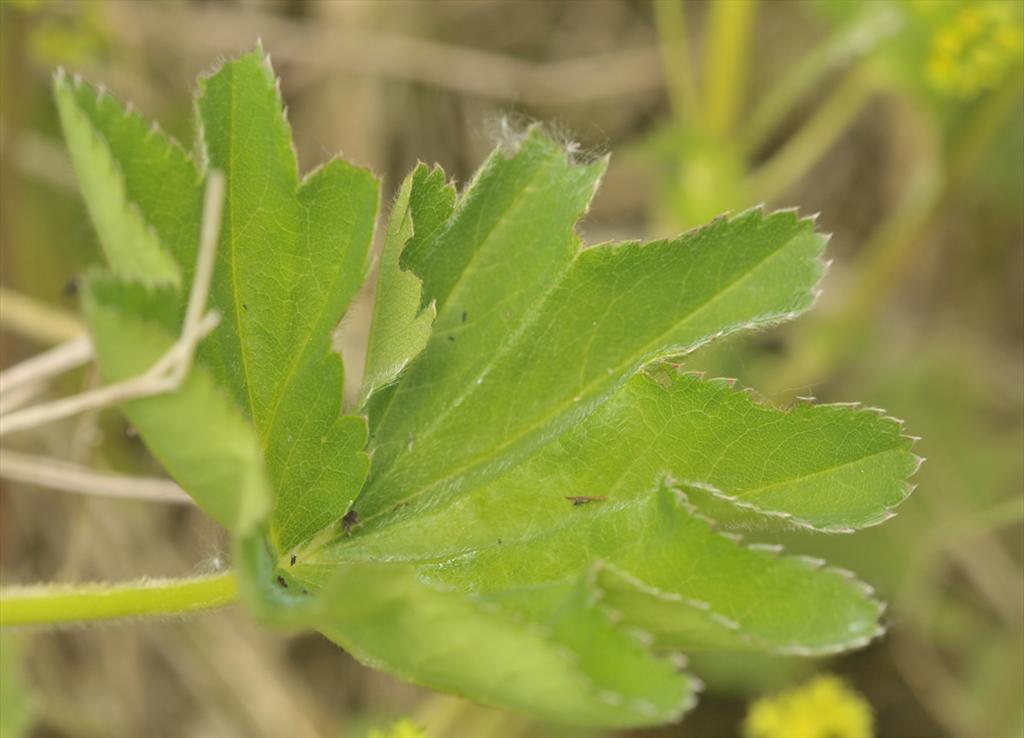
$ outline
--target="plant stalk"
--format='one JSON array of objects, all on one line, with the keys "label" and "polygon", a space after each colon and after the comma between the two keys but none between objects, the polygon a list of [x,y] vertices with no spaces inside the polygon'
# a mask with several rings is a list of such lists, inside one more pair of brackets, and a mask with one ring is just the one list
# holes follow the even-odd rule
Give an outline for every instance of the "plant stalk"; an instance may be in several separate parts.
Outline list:
[{"label": "plant stalk", "polygon": [[55,584],[7,587],[0,590],[0,626],[39,625],[66,625],[137,617],[178,615],[225,606],[236,601],[238,596],[237,578],[232,571],[219,574],[176,579],[144,579],[126,583],[99,583],[75,585]]},{"label": "plant stalk", "polygon": [[703,87],[707,131],[718,139],[725,139],[731,131],[745,96],[752,28],[756,10],[756,0],[716,0],[710,7],[707,22],[707,35],[709,42],[707,54],[705,83]]},{"label": "plant stalk", "polygon": [[700,109],[699,95],[692,65],[685,15],[684,0],[656,0],[653,4],[655,23],[659,41],[659,47],[669,100],[675,117],[679,121],[690,123],[695,119]]}]

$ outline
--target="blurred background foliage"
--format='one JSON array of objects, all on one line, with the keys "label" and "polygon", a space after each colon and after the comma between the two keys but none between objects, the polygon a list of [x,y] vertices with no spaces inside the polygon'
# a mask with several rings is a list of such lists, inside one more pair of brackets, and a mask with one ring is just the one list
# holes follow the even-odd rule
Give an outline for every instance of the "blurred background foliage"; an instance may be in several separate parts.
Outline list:
[{"label": "blurred background foliage", "polygon": [[[614,152],[607,178],[581,230],[586,240],[665,236],[757,203],[819,213],[834,261],[816,310],[794,325],[726,343],[689,358],[688,367],[736,377],[782,404],[813,395],[824,401],[861,400],[905,419],[925,457],[917,491],[887,525],[850,536],[787,536],[786,547],[854,569],[889,599],[888,635],[863,651],[824,662],[693,653],[694,667],[708,682],[702,703],[682,722],[643,735],[739,735],[751,699],[804,682],[815,672],[838,673],[870,703],[879,736],[1018,736],[1024,734],[1024,356],[1024,4],[1018,0],[776,0],[495,2],[245,1],[7,0],[0,5],[2,99],[0,103],[0,346],[6,367],[77,331],[75,280],[99,255],[61,143],[49,77],[61,65],[102,83],[190,144],[190,87],[197,73],[262,38],[276,65],[304,170],[337,152],[381,175],[388,198],[417,159],[440,163],[464,183],[511,118],[539,118],[585,150]],[[65,632],[14,633],[0,644],[0,728],[5,736],[398,735],[523,736],[580,734],[419,690],[362,667],[319,636],[265,633],[231,610],[199,617]],[[224,535],[192,509],[69,495],[3,481],[0,490],[0,568],[4,583],[171,575],[223,567]],[[116,413],[99,413],[17,439],[10,447],[122,472],[161,473]],[[338,331],[350,387],[358,386],[372,294],[370,286]],[[66,378],[54,391],[73,391],[97,382],[88,370]]]}]

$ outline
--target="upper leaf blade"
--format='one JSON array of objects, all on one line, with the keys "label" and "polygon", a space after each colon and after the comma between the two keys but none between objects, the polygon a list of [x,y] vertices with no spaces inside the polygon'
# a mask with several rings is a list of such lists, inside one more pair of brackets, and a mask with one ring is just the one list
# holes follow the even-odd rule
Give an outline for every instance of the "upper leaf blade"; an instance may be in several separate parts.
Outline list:
[{"label": "upper leaf blade", "polygon": [[422,305],[436,304],[437,316],[428,345],[396,385],[385,410],[371,420],[374,455],[374,479],[378,480],[424,431],[424,426],[440,418],[489,367],[511,337],[517,335],[572,259],[580,244],[573,227],[586,209],[605,166],[604,160],[583,166],[574,165],[561,147],[534,127],[511,157],[499,150],[492,154],[457,202],[449,220],[430,239],[414,239],[401,254],[400,265],[422,278]]},{"label": "upper leaf blade", "polygon": [[200,82],[197,108],[208,165],[225,170],[227,182],[224,222],[212,299],[225,319],[201,354],[221,375],[251,417],[266,451],[268,467],[277,498],[270,534],[282,553],[342,516],[364,482],[369,459],[362,450],[366,434],[364,421],[340,416],[343,380],[341,358],[330,350],[330,336],[363,279],[378,199],[377,182],[370,173],[335,159],[299,182],[296,161],[275,78],[261,49],[228,62]]},{"label": "upper leaf blade", "polygon": [[[458,357],[462,343],[478,348],[467,329],[452,330],[442,309],[431,344],[398,386],[389,414],[374,429],[375,467],[359,505],[368,517],[384,515],[398,503],[440,504],[516,464],[587,415],[645,363],[691,351],[721,334],[787,320],[810,305],[823,267],[820,256],[825,239],[814,232],[812,222],[785,211],[765,216],[757,210],[715,222],[672,241],[599,246],[578,252],[537,307],[521,318],[522,325],[496,339],[497,349],[468,368]],[[498,305],[510,286],[477,278],[477,289],[489,289]],[[448,371],[452,370],[459,384],[449,390]]]}]

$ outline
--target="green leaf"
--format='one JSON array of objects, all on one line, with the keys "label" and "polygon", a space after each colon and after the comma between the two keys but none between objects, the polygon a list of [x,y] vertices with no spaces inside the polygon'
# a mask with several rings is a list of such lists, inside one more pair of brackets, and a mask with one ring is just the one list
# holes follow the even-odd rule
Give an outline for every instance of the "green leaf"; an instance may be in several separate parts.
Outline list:
[{"label": "green leaf", "polygon": [[367,349],[367,358],[361,394],[364,401],[374,392],[394,381],[407,365],[427,344],[436,312],[433,302],[421,309],[421,281],[414,273],[400,269],[399,257],[404,249],[419,250],[418,243],[428,243],[450,217],[455,197],[455,189],[446,183],[441,168],[430,169],[421,163],[405,180],[392,208],[380,262],[373,319]]},{"label": "green leaf", "polygon": [[[113,382],[134,377],[148,368],[171,347],[180,330],[188,286],[194,273],[202,203],[201,178],[187,153],[139,116],[121,107],[110,95],[58,73],[54,83],[58,107],[87,205],[113,271],[120,279],[91,275],[83,292],[83,304],[104,381]],[[259,444],[242,412],[233,406],[211,373],[198,361],[183,386],[174,394],[131,402],[122,407],[153,453],[208,514],[229,529],[243,535],[250,533],[269,511],[272,501]],[[159,264],[170,264],[175,275],[184,275],[187,282],[159,277],[161,271],[149,271],[154,259],[144,252],[159,253]],[[144,236],[137,238],[139,222],[145,224]],[[171,286],[157,290],[152,286],[159,281]]]},{"label": "green leaf", "polygon": [[[430,344],[399,384],[383,417],[371,420],[375,465],[358,505],[366,520],[385,515],[397,505],[427,506],[442,503],[505,470],[580,421],[643,365],[663,357],[682,355],[725,333],[770,324],[791,317],[809,305],[822,268],[819,255],[824,242],[810,223],[787,211],[767,216],[753,210],[669,241],[604,245],[579,251],[574,235],[565,264],[547,275],[548,288],[519,309],[509,309],[523,294],[518,281],[487,262],[492,241],[499,241],[497,265],[522,263],[507,256],[521,243],[514,230],[499,240],[504,225],[489,230],[478,258],[447,302],[441,304]],[[583,203],[570,200],[571,185],[545,170],[544,202],[563,203],[563,222],[572,222]],[[491,199],[491,192],[476,192],[487,180],[487,167],[461,201],[448,231],[452,231],[478,201]],[[565,176],[586,177],[586,198],[598,172],[570,164],[560,151],[547,154],[560,162]],[[546,190],[548,183],[567,194],[557,196]]]},{"label": "green leaf", "polygon": [[[724,533],[685,499],[665,486],[649,493],[650,483],[628,495],[574,505],[549,478],[547,491],[532,494],[524,489],[506,492],[506,511],[471,504],[479,518],[459,513],[421,519],[419,529],[427,542],[413,541],[414,533],[405,531],[406,542],[388,531],[327,548],[319,558],[303,559],[309,567],[347,566],[350,561],[402,561],[420,566],[425,576],[464,592],[489,593],[570,580],[594,562],[603,562],[600,582],[609,591],[606,600],[623,613],[623,618],[657,635],[659,646],[687,649],[719,648],[803,654],[836,652],[863,643],[878,634],[880,608],[864,585],[842,570],[822,569],[823,561],[781,556],[773,546],[741,546],[736,535]],[[473,531],[469,537],[458,531],[466,526]]]},{"label": "green leaf", "polygon": [[[340,358],[330,350],[330,336],[363,279],[378,197],[376,180],[367,172],[336,159],[301,180],[275,81],[261,50],[224,64],[217,72],[201,81],[198,101],[203,165],[220,168],[227,173],[227,194],[211,302],[223,318],[216,332],[200,345],[198,366],[209,368],[211,382],[227,393],[255,429],[276,501],[270,533],[282,552],[341,517],[363,483],[367,468],[365,420],[341,415],[342,369]],[[127,114],[109,97],[58,76],[55,84],[73,151],[84,129],[110,161],[108,168],[119,172],[125,205],[112,212],[108,193],[89,178],[82,182],[90,212],[103,240],[105,229],[123,232],[136,220],[150,224],[146,246],[175,256],[182,274],[192,278],[200,220],[202,188],[197,168],[183,151],[133,114]],[[162,292],[136,314],[144,320],[161,320],[172,336],[175,329],[166,316],[182,310],[188,290]],[[99,360],[108,377],[125,377],[146,365],[101,347]],[[178,481],[195,477],[197,457],[179,459],[166,442],[161,457]],[[153,402],[175,415],[172,425],[206,424],[204,413],[181,416],[187,404],[158,399],[136,402],[137,407]],[[121,253],[108,246],[108,257],[117,274],[154,283],[147,265],[123,266]],[[153,427],[139,430],[153,440],[171,420],[163,411],[152,418]],[[109,340],[96,338],[105,347],[117,341],[109,310],[105,330],[114,330]],[[90,177],[98,162],[90,160],[83,176]],[[218,456],[214,445],[205,457],[209,463]],[[204,494],[183,483],[192,494]]]},{"label": "green leaf", "polygon": [[825,239],[793,212],[748,211],[666,241],[583,246],[577,232],[607,161],[581,162],[536,126],[493,155],[458,198],[440,170],[420,165],[402,184],[386,230],[361,403],[368,418],[342,415],[342,365],[330,336],[364,277],[379,192],[371,174],[336,160],[301,179],[276,83],[262,49],[226,63],[200,81],[197,102],[200,164],[104,96],[57,78],[58,100],[92,215],[115,274],[90,278],[84,296],[104,378],[112,382],[147,369],[175,340],[194,273],[205,170],[226,172],[227,194],[210,302],[222,317],[181,390],[124,406],[152,451],[209,513],[234,532],[242,595],[254,613],[272,624],[319,629],[365,662],[426,685],[563,722],[630,727],[673,720],[693,702],[694,683],[665,652],[680,649],[819,655],[861,646],[879,633],[880,604],[851,573],[764,544],[743,544],[730,527],[846,531],[883,521],[903,498],[918,461],[896,420],[846,405],[775,409],[722,381],[681,374],[671,362],[726,334],[788,320],[812,304]]},{"label": "green leaf", "polygon": [[674,720],[693,704],[694,680],[679,673],[672,661],[653,657],[643,643],[616,627],[598,603],[586,578],[551,594],[541,617],[529,617],[523,602],[535,600],[535,593],[525,592],[501,602],[444,590],[421,580],[412,567],[377,564],[351,564],[338,569],[324,598],[319,628],[362,661],[433,688],[467,694],[484,703],[526,711],[557,722],[609,726],[643,725]]},{"label": "green leaf", "polygon": [[[250,424],[219,386],[210,371],[201,365],[195,365],[180,389],[175,393],[127,402],[121,408],[139,432],[151,452],[211,517],[241,537],[257,530],[271,508],[272,494],[264,469],[262,451]],[[115,382],[139,375],[155,363],[175,342],[177,328],[168,307],[174,302],[107,278],[94,276],[88,280],[84,292],[84,307],[105,382]]]},{"label": "green leaf", "polygon": [[506,538],[536,527],[549,510],[555,521],[563,515],[565,498],[599,495],[617,503],[639,496],[659,474],[670,473],[695,505],[726,528],[778,530],[793,527],[826,531],[848,531],[885,521],[913,489],[907,480],[917,469],[921,459],[910,451],[914,439],[902,434],[902,424],[872,409],[848,405],[801,404],[783,411],[756,399],[749,391],[736,391],[731,380],[710,380],[657,365],[631,378],[614,396],[574,428],[549,444],[533,457],[487,483],[461,491],[451,503],[413,512],[379,526],[366,526],[359,538],[339,540],[339,552],[353,546],[369,556],[386,555],[391,559],[412,560],[431,556],[454,555],[492,540],[496,532]]},{"label": "green leaf", "polygon": [[[136,186],[141,182],[143,190],[151,192],[165,174],[181,175],[180,152],[160,140],[159,134],[150,132],[138,117],[125,112],[110,97],[96,93],[78,79],[71,80],[61,71],[54,78],[55,96],[69,152],[81,185],[81,189],[101,244],[113,270],[121,276],[148,284],[180,285],[182,281],[181,268],[163,246],[150,213],[137,198]],[[137,158],[120,156],[112,148],[116,144],[141,156]],[[152,163],[157,165],[144,177],[136,177],[140,167]],[[194,171],[183,173],[193,190],[196,180]],[[164,207],[173,208],[183,204],[175,198]],[[197,205],[199,201],[187,204],[181,215],[190,215],[188,205]]]},{"label": "green leaf", "polygon": [[207,163],[226,172],[227,190],[213,301],[223,314],[223,323],[201,354],[222,375],[253,422],[265,450],[268,468],[277,499],[271,530],[275,545],[283,552],[341,517],[360,489],[370,462],[362,450],[367,435],[363,419],[340,415],[343,382],[341,358],[330,350],[330,336],[365,276],[367,253],[376,214],[379,187],[371,173],[336,159],[299,181],[296,159],[273,73],[261,49],[224,64],[218,71],[200,81],[197,107]]}]

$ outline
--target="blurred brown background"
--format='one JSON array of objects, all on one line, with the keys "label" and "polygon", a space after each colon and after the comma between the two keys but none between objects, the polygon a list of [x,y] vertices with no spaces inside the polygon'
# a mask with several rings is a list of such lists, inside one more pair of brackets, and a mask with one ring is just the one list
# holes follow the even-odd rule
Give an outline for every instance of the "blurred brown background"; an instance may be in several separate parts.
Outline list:
[{"label": "blurred brown background", "polygon": [[[191,87],[197,73],[262,39],[280,76],[302,168],[309,169],[338,151],[382,176],[385,203],[417,160],[439,163],[462,184],[498,139],[504,121],[542,120],[587,151],[613,151],[610,169],[581,231],[587,241],[663,236],[757,203],[819,213],[834,262],[815,312],[783,330],[737,339],[694,357],[690,364],[759,388],[779,403],[804,395],[884,406],[923,439],[915,449],[929,459],[916,480],[920,487],[893,522],[857,535],[789,540],[786,545],[855,569],[890,601],[888,636],[863,651],[825,662],[696,655],[693,666],[709,684],[701,704],[681,723],[650,735],[737,735],[749,700],[824,671],[840,673],[873,704],[879,736],[999,736],[1024,734],[1024,551],[1024,302],[1024,30],[1020,0],[786,0],[474,2],[329,1],[187,2],[112,0],[6,0],[2,4],[2,108],[0,112],[0,347],[7,367],[74,331],[74,278],[100,258],[63,148],[49,80],[58,65],[105,85],[189,145],[191,141]],[[317,635],[286,636],[259,630],[238,610],[187,619],[19,635],[19,685],[33,708],[24,728],[35,736],[359,736],[408,715],[435,736],[572,735],[567,731],[419,690],[367,669]],[[178,575],[224,567],[223,533],[192,509],[78,496],[0,480],[0,567],[4,584]],[[123,472],[161,474],[118,414],[93,414],[12,441],[9,447]],[[351,388],[358,386],[373,280],[338,332]],[[74,392],[97,380],[88,370],[65,378],[53,392]]]}]

